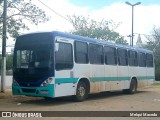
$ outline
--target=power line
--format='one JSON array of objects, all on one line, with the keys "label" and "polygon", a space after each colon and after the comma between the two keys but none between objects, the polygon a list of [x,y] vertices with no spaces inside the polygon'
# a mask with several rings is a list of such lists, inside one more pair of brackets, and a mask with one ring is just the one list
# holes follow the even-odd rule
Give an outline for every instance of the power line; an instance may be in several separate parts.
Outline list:
[{"label": "power line", "polygon": [[[156,37],[160,37],[159,35],[148,34],[140,33],[134,33],[134,34],[146,36],[151,36],[154,37],[152,36]],[[127,35],[123,36],[122,34],[122,37],[130,37],[130,35]]]},{"label": "power line", "polygon": [[70,22],[69,19],[68,19],[54,10],[45,4],[40,0],[37,0],[46,7],[59,16],[66,20]]},{"label": "power line", "polygon": [[150,36],[154,37],[152,36],[156,37],[160,37],[159,35],[152,35],[154,34],[151,35],[147,34],[135,33],[133,34],[139,34],[145,36]]}]

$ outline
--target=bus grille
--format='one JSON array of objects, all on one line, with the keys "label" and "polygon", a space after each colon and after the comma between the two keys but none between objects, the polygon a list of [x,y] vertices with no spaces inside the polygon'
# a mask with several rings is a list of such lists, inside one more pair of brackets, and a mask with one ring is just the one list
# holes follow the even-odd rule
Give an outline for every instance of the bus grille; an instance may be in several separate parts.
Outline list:
[{"label": "bus grille", "polygon": [[22,91],[26,93],[35,93],[36,91],[36,89],[30,89],[22,88]]}]

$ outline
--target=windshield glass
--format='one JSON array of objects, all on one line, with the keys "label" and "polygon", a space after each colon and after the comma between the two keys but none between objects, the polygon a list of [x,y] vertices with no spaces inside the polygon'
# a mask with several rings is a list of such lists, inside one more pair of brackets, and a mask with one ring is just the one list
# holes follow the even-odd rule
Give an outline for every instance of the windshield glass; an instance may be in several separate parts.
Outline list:
[{"label": "windshield glass", "polygon": [[52,63],[51,58],[51,51],[50,47],[45,45],[46,46],[41,45],[37,45],[36,47],[35,45],[33,46],[25,47],[25,48],[18,50],[16,50],[16,66],[14,67],[19,68],[27,69],[30,68],[50,68]]},{"label": "windshield glass", "polygon": [[14,79],[18,81],[20,85],[20,82],[35,82],[44,79],[45,77],[54,75],[54,62],[53,55],[54,57],[53,48],[53,37],[48,33],[43,33],[39,34],[34,34],[24,35],[17,38],[14,51],[13,73],[13,75]]}]

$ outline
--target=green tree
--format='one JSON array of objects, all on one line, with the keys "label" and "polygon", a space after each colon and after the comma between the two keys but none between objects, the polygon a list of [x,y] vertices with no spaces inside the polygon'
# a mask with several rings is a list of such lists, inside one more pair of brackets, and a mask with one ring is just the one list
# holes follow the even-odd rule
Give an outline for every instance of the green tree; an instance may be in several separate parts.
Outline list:
[{"label": "green tree", "polygon": [[[32,0],[16,0],[16,2],[13,1],[15,0],[10,0],[12,1],[8,1],[7,8],[7,31],[10,36],[11,37],[15,38],[16,37],[19,35],[19,31],[23,29],[29,30],[29,28],[26,23],[29,22],[35,25],[38,25],[36,24],[44,22],[48,20],[48,17],[46,15],[44,11],[37,6],[33,4],[32,5]],[[5,0],[0,0],[0,36],[2,36],[2,29],[3,11],[3,1]]]},{"label": "green tree", "polygon": [[12,54],[8,54],[7,56],[6,65],[6,70],[11,70],[13,66],[13,61],[12,63],[13,59],[13,55]]},{"label": "green tree", "polygon": [[74,28],[74,29],[71,33],[83,36],[94,38],[100,39],[108,41],[114,41],[116,43],[124,44],[128,44],[126,40],[124,40],[123,36],[122,36],[118,33],[114,31],[119,25],[118,23],[117,25],[112,21],[101,20],[101,22],[98,22],[94,20],[89,18],[89,17],[80,16],[72,15],[73,16],[68,16],[68,17]]},{"label": "green tree", "polygon": [[[46,15],[44,11],[37,6],[33,4],[32,5],[32,0],[8,0],[7,3],[7,35],[11,37],[15,38],[20,34],[20,30],[29,30],[29,25],[28,27],[27,23],[30,23],[35,25],[39,25],[37,24],[48,21],[49,19]],[[2,31],[3,11],[3,1],[5,0],[0,0],[0,38],[2,38]],[[10,55],[7,57],[7,61],[6,68],[8,70],[12,68],[12,55]],[[0,59],[0,70],[1,68],[1,57]]]},{"label": "green tree", "polygon": [[160,27],[154,27],[152,31],[152,36],[146,36],[147,39],[147,43],[148,44],[144,45],[144,47],[149,49],[153,51],[154,55],[155,67],[156,79],[159,80],[160,80]]},{"label": "green tree", "polygon": [[[6,61],[6,69],[7,71],[12,69],[13,65],[13,54],[7,54]],[[1,54],[0,56],[0,68],[2,67],[1,64],[2,63]],[[0,75],[1,73],[1,69],[0,70]]]}]

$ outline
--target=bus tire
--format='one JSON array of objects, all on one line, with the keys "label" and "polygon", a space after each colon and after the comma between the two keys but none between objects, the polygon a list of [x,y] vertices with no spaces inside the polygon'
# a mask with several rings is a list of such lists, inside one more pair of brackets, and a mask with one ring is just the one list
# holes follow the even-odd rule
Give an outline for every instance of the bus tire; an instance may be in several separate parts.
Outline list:
[{"label": "bus tire", "polygon": [[77,102],[80,102],[86,99],[88,95],[87,88],[87,86],[85,82],[83,81],[79,81],[78,85],[77,86],[76,94],[75,99]]},{"label": "bus tire", "polygon": [[132,79],[130,84],[130,88],[128,89],[123,90],[123,92],[129,94],[133,94],[137,92],[137,81],[134,79]]}]

